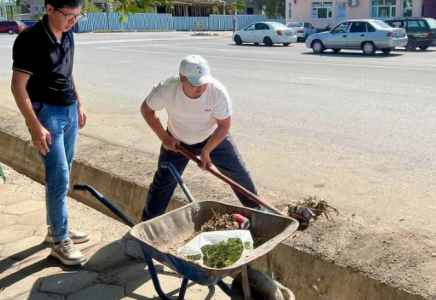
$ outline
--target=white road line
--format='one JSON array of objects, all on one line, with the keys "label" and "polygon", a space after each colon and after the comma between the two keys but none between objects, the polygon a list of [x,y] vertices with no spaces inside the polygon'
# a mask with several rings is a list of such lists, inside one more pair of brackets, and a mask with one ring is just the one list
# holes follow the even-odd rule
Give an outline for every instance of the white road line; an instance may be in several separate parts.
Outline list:
[{"label": "white road line", "polygon": [[117,60],[112,60],[110,61],[121,63],[131,63],[131,61],[127,61]]},{"label": "white road line", "polygon": [[172,38],[142,39],[131,39],[115,40],[111,40],[91,41],[78,41],[74,43],[77,45],[83,45],[98,44],[119,43],[134,42],[155,41],[165,41],[182,40],[203,39],[211,39],[214,37],[203,37],[199,38],[197,37],[187,37],[185,38]]},{"label": "white road line", "polygon": [[319,78],[303,77],[297,77],[300,79],[316,80],[327,81],[331,81],[331,79]]},{"label": "white road line", "polygon": [[[233,57],[212,55],[208,55],[208,58],[214,58],[234,60],[247,61],[255,61],[266,62],[295,64],[316,65],[328,65],[332,66],[355,67],[369,68],[384,69],[392,69],[413,70],[432,71],[436,71],[436,69],[407,67],[401,67],[381,65],[368,65],[350,64],[328,63],[317,62],[297,61],[285,61],[269,59],[244,58],[238,57]],[[176,55],[178,56],[183,55],[187,56],[193,53],[181,53],[167,52],[157,51],[137,50],[133,50],[112,48],[108,48],[108,50],[129,52],[146,53],[161,54]]]}]

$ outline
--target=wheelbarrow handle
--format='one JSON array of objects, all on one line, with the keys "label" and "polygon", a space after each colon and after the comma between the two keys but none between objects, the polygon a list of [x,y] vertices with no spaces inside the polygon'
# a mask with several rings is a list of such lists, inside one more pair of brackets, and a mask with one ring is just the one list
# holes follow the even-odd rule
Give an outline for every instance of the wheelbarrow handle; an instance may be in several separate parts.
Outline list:
[{"label": "wheelbarrow handle", "polygon": [[135,223],[133,222],[126,216],[114,205],[108,200],[98,191],[92,187],[88,185],[77,184],[73,186],[73,189],[77,191],[87,191],[92,195],[104,205],[112,212],[116,215],[127,225],[131,227],[135,226]]},{"label": "wheelbarrow handle", "polygon": [[[212,174],[228,184],[233,188],[255,202],[264,207],[268,210],[278,215],[282,215],[281,212],[271,205],[265,202],[257,196],[229,178],[213,168],[207,166],[206,170]],[[190,159],[200,166],[202,162],[199,158],[178,144],[176,144],[176,149],[182,154],[186,157]]]},{"label": "wheelbarrow handle", "polygon": [[196,201],[192,195],[190,191],[184,182],[176,168],[175,168],[173,164],[167,162],[163,162],[161,165],[162,168],[168,168],[173,175],[185,194],[191,203],[195,203]]}]

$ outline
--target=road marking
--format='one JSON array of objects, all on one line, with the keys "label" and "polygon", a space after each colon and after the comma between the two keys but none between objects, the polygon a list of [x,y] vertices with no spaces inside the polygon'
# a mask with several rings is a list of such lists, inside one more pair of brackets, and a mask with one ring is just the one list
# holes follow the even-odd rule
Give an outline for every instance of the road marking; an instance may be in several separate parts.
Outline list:
[{"label": "road marking", "polygon": [[186,37],[184,38],[164,38],[158,39],[160,38],[154,39],[133,39],[113,40],[109,40],[93,41],[89,41],[75,42],[76,45],[83,45],[98,44],[119,43],[134,42],[155,41],[165,41],[182,40],[203,39],[211,39],[214,37],[200,37],[202,38],[194,37]]},{"label": "road marking", "polygon": [[[400,67],[381,65],[368,65],[350,64],[328,63],[316,62],[294,61],[288,61],[284,60],[282,61],[278,60],[266,59],[244,58],[213,55],[208,55],[208,58],[213,58],[234,60],[247,61],[257,61],[264,62],[283,63],[294,64],[317,65],[328,65],[332,66],[355,67],[389,69],[415,70],[432,71],[436,71],[436,69],[422,68],[404,67]],[[108,50],[129,52],[146,53],[161,54],[176,55],[178,56],[183,55],[187,56],[193,53],[184,53],[164,52],[160,51],[140,50],[134,50],[111,48],[105,48]]]},{"label": "road marking", "polygon": [[300,79],[316,80],[327,81],[331,81],[331,79],[319,78],[303,77],[297,77]]},{"label": "road marking", "polygon": [[112,60],[110,61],[121,63],[131,63],[131,61],[127,61],[117,60]]}]

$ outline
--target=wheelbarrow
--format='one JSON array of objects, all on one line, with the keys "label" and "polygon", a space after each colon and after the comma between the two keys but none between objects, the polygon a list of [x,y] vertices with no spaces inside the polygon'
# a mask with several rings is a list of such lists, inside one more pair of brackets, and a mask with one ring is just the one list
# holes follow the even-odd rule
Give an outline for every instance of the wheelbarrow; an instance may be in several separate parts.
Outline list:
[{"label": "wheelbarrow", "polygon": [[[250,262],[268,253],[276,246],[291,235],[298,227],[298,221],[294,219],[253,209],[211,201],[203,201],[197,202],[192,195],[174,166],[169,163],[163,163],[162,167],[168,168],[174,176],[190,202],[190,204],[145,222],[135,224],[101,194],[89,185],[75,185],[73,189],[88,191],[103,204],[119,217],[123,222],[131,227],[130,233],[138,242],[143,252],[154,287],[160,298],[166,300],[171,300],[162,290],[156,270],[154,266],[153,259],[175,271],[183,277],[178,297],[179,300],[184,299],[185,294],[189,280],[201,285],[208,286],[210,293],[214,292],[215,285],[219,286],[223,292],[232,299],[276,300],[284,300],[283,296],[273,279],[265,274],[248,266]],[[191,261],[184,257],[177,255],[176,250],[187,242],[194,233],[201,230],[201,226],[213,217],[215,211],[224,214],[240,214],[250,219],[250,231],[255,241],[255,249],[232,265],[221,269],[211,268]],[[223,282],[224,278],[239,271],[241,272],[234,277],[230,287]],[[225,177],[233,187],[237,184]],[[256,196],[239,186],[245,192],[255,197]],[[192,154],[183,149],[190,159]]]}]

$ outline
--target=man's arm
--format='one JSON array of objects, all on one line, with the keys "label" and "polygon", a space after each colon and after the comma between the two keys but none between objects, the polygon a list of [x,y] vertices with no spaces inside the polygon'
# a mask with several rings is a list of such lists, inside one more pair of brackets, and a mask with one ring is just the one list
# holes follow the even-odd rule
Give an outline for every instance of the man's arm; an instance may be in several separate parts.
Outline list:
[{"label": "man's arm", "polygon": [[79,129],[82,129],[86,124],[87,120],[87,116],[82,104],[81,98],[78,92],[77,86],[75,82],[73,75],[72,78],[74,87],[77,97],[77,101],[78,119],[78,123]]},{"label": "man's arm", "polygon": [[211,166],[210,154],[215,147],[221,143],[225,138],[229,132],[231,125],[231,116],[227,118],[220,120],[216,119],[218,127],[216,129],[213,133],[201,152],[200,157],[202,164],[200,167],[204,170]]},{"label": "man's arm", "polygon": [[16,102],[18,107],[23,115],[30,130],[33,144],[38,150],[41,154],[46,155],[49,151],[48,145],[52,144],[51,143],[51,136],[49,132],[41,125],[34,112],[29,95],[28,95],[26,87],[28,81],[30,77],[30,75],[26,73],[17,71],[13,71],[11,86],[11,90]]},{"label": "man's arm", "polygon": [[177,151],[176,144],[181,143],[176,139],[168,134],[161,124],[158,114],[147,105],[146,100],[144,100],[141,106],[140,110],[143,117],[149,126],[162,142],[165,149],[173,151]]}]

